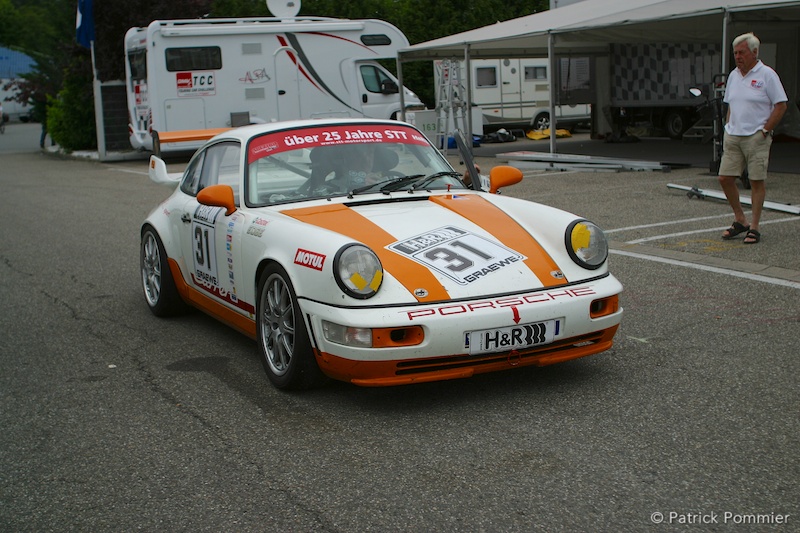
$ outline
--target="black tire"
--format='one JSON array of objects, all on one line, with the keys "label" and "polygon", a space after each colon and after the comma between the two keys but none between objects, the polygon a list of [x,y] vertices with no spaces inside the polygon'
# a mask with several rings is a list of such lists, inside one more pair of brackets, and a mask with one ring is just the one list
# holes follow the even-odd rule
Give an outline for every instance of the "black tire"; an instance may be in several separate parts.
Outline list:
[{"label": "black tire", "polygon": [[689,128],[688,119],[684,113],[676,110],[671,110],[666,113],[664,120],[664,128],[668,136],[672,139],[681,139],[685,131]]},{"label": "black tire", "polygon": [[188,307],[180,297],[170,270],[166,252],[160,239],[154,229],[148,226],[142,232],[140,251],[140,266],[145,299],[152,313],[157,316],[162,317],[178,315],[187,311]]},{"label": "black tire", "polygon": [[547,129],[550,127],[550,120],[549,113],[540,113],[535,116],[531,122],[531,126],[535,131],[539,131]]},{"label": "black tire", "polygon": [[315,358],[294,289],[285,270],[276,264],[269,264],[259,278],[256,317],[257,337],[260,357],[268,378],[276,388],[288,390],[302,390],[316,387],[324,384],[327,378],[320,370]]}]

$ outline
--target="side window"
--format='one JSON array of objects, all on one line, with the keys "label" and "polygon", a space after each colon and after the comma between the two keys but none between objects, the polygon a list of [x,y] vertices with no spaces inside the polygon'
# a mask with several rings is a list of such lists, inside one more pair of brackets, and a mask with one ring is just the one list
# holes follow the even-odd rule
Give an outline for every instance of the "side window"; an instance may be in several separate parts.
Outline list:
[{"label": "side window", "polygon": [[181,184],[181,190],[185,193],[193,196],[196,195],[199,190],[200,178],[205,152],[201,152],[192,158],[184,173]]},{"label": "side window", "polygon": [[237,206],[239,203],[239,195],[240,157],[241,149],[239,143],[229,141],[215,144],[206,149],[200,175],[200,182],[197,192],[208,185],[222,184],[232,186]]},{"label": "side window", "polygon": [[384,80],[392,80],[381,70],[373,65],[363,65],[359,67],[365,88],[370,92],[377,93],[381,93],[381,85]]},{"label": "side window", "polygon": [[483,87],[497,87],[497,71],[496,67],[478,67],[476,70],[476,87],[480,88]]},{"label": "side window", "polygon": [[166,67],[169,72],[174,72],[198,70],[220,70],[222,67],[221,47],[216,46],[210,47],[166,48],[165,53]]},{"label": "side window", "polygon": [[524,78],[526,81],[537,80],[543,80],[547,79],[547,68],[544,66],[524,66]]}]

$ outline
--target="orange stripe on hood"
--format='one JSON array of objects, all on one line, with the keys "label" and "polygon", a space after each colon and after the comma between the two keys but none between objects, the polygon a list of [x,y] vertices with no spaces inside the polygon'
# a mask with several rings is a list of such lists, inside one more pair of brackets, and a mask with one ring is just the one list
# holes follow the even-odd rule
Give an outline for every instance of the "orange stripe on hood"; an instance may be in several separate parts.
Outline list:
[{"label": "orange stripe on hood", "polygon": [[[345,235],[370,247],[378,256],[382,264],[390,273],[394,273],[399,282],[420,302],[450,300],[450,295],[428,268],[385,248],[395,242],[396,238],[357,212],[342,204],[332,204],[334,205],[286,210],[284,214],[306,223]],[[429,293],[424,298],[413,294],[416,288],[424,288]],[[402,276],[396,275],[402,272]]]},{"label": "orange stripe on hood", "polygon": [[488,231],[501,243],[527,257],[524,262],[537,277],[545,287],[562,285],[567,283],[566,278],[557,279],[550,273],[561,270],[557,264],[533,237],[511,217],[503,211],[485,199],[477,195],[448,195],[444,196],[431,196],[430,201],[448,209]]}]

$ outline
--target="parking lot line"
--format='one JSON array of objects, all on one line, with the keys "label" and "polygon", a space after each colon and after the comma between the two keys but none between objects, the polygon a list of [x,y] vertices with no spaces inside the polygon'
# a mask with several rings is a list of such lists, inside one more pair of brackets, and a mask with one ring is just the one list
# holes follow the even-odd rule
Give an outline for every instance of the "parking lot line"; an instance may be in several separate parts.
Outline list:
[{"label": "parking lot line", "polygon": [[[628,244],[639,244],[652,241],[694,234],[712,232],[721,232],[728,228],[728,226],[722,226],[724,227],[707,228],[696,230],[682,232],[678,232],[669,234],[665,234],[627,241]],[[783,222],[800,220],[800,217],[796,216],[766,221],[761,221],[760,225],[764,225]],[[728,213],[725,217],[731,217]]]},{"label": "parking lot line", "polygon": [[735,270],[670,258],[616,249],[611,249],[608,253],[640,259],[700,270],[742,278],[753,281],[757,281],[796,289],[800,289],[800,282],[784,279],[765,276],[748,272]]},{"label": "parking lot line", "polygon": [[[644,229],[662,226],[674,226],[675,224],[686,223],[723,218],[730,218],[732,214],[726,213],[727,214],[692,218],[686,219],[665,221],[661,222],[641,225],[618,228],[603,231],[607,234],[633,230]],[[745,214],[751,214],[748,210]]]}]

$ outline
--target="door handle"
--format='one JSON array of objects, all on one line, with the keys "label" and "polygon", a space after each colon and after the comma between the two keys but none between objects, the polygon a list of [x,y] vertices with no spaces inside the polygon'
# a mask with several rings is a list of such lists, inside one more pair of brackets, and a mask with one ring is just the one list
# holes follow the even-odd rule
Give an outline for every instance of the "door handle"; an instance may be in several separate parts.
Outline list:
[{"label": "door handle", "polygon": [[191,222],[191,217],[188,213],[184,212],[181,216],[181,218],[182,222],[187,223]]}]

